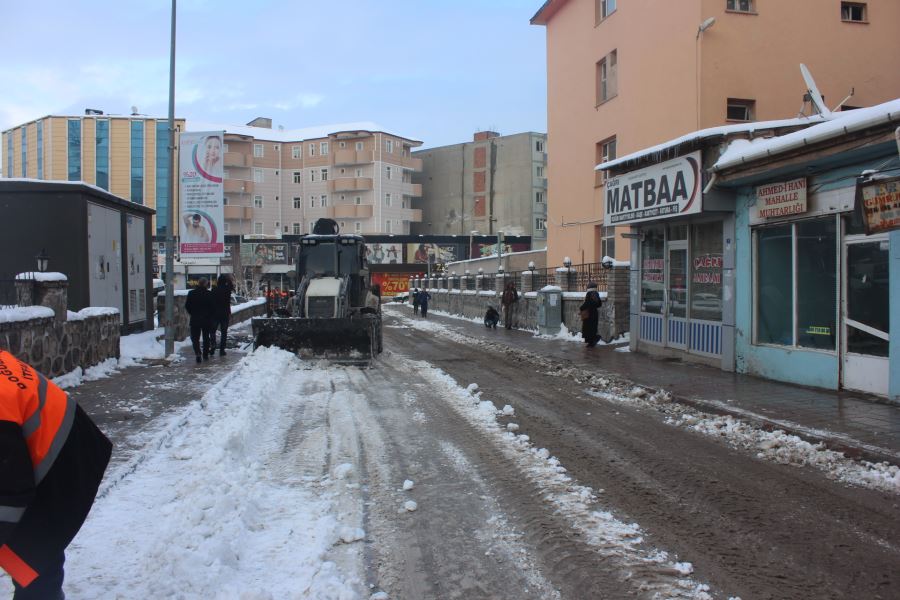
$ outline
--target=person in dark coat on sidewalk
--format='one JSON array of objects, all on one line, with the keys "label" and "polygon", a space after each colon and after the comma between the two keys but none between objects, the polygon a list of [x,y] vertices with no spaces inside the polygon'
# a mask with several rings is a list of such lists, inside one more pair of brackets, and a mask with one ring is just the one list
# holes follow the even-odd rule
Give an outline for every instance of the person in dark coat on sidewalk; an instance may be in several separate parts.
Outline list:
[{"label": "person in dark coat on sidewalk", "polygon": [[587,347],[594,347],[600,339],[598,333],[599,315],[598,310],[602,301],[599,295],[596,283],[592,282],[588,284],[584,302],[580,307],[580,312],[582,320],[582,336]]},{"label": "person in dark coat on sidewalk", "polygon": [[422,317],[424,318],[427,316],[428,306],[429,301],[431,298],[430,294],[424,289],[418,292],[417,297],[419,301],[419,305]]},{"label": "person in dark coat on sidewalk", "polygon": [[[213,295],[209,288],[209,282],[207,278],[201,277],[196,288],[188,293],[185,307],[190,316],[190,335],[197,363],[207,359],[213,350],[212,343],[214,310],[215,312]],[[202,354],[200,341],[202,335]]]},{"label": "person in dark coat on sidewalk", "polygon": [[6,351],[0,350],[0,566],[13,578],[14,600],[63,600],[65,550],[82,526],[92,506],[111,455],[112,444],[74,400],[36,370]]},{"label": "person in dark coat on sidewalk", "polygon": [[503,313],[505,328],[508,330],[512,328],[512,312],[515,304],[518,300],[518,293],[513,282],[509,281],[506,285],[501,297],[501,302]]},{"label": "person in dark coat on sidewalk", "polygon": [[213,290],[214,306],[214,319],[212,337],[212,346],[210,354],[213,354],[215,350],[215,337],[216,331],[220,331],[219,346],[219,356],[226,356],[226,349],[227,333],[230,322],[231,314],[231,298],[234,287],[233,281],[230,275],[226,274],[222,274],[218,277],[216,286]]}]

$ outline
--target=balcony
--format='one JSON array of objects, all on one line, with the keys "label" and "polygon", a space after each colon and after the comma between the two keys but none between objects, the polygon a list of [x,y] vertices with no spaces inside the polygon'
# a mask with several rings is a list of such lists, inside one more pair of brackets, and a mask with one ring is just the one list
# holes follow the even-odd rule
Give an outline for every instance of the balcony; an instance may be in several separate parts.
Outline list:
[{"label": "balcony", "polygon": [[331,208],[332,218],[343,219],[364,219],[371,218],[373,214],[373,205],[360,205],[350,204],[348,205],[337,205]]},{"label": "balcony", "polygon": [[400,157],[401,164],[404,169],[419,172],[421,172],[423,168],[423,160],[419,158],[409,157]]},{"label": "balcony", "polygon": [[235,179],[224,179],[224,193],[234,193],[241,194],[239,193],[252,194],[254,190],[254,181]]},{"label": "balcony", "polygon": [[409,209],[409,216],[408,220],[411,222],[415,222],[418,223],[422,222],[422,209]]},{"label": "balcony", "polygon": [[329,192],[341,192],[371,190],[373,187],[371,178],[348,178],[338,178],[328,181],[328,188]]},{"label": "balcony", "polygon": [[224,218],[227,220],[231,219],[234,220],[250,220],[252,217],[252,208],[248,207],[232,205],[224,205]]},{"label": "balcony", "polygon": [[408,196],[415,197],[422,197],[422,184],[413,184],[405,184],[404,189],[404,194]]},{"label": "balcony", "polygon": [[247,167],[252,166],[252,157],[242,153],[236,152],[226,152],[224,155],[224,167]]},{"label": "balcony", "polygon": [[365,164],[373,162],[373,151],[367,150],[358,151],[354,149],[337,149],[334,154],[334,165],[338,166],[345,165],[352,165]]}]

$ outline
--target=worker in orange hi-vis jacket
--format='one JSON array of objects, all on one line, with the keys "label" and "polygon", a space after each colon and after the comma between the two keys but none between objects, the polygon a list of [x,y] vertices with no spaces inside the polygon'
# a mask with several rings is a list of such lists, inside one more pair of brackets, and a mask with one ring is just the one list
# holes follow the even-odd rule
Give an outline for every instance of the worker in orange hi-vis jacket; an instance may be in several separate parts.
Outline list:
[{"label": "worker in orange hi-vis jacket", "polygon": [[12,577],[15,587],[14,600],[63,599],[64,551],[81,527],[90,510],[111,455],[112,444],[87,415],[66,393],[32,367],[0,349],[0,565]]}]

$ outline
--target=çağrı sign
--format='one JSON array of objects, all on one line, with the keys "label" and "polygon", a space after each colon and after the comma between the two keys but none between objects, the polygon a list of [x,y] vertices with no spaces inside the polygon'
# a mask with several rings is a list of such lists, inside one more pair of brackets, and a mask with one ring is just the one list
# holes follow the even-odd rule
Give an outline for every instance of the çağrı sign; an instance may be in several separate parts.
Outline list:
[{"label": "\u00e7a\u011fr\u0131 sign", "polygon": [[658,164],[639,171],[635,171],[607,180],[605,188],[605,209],[604,224],[608,226],[640,222],[673,217],[701,212],[701,202],[700,151]]},{"label": "\u00e7a\u011fr\u0131 sign", "polygon": [[751,223],[763,222],[770,219],[776,219],[807,212],[807,179],[799,178],[790,181],[771,183],[756,187],[756,204],[751,210]]},{"label": "\u00e7a\u011fr\u0131 sign", "polygon": [[224,256],[223,159],[224,131],[211,132],[183,132],[180,136],[179,171],[180,191],[179,252],[181,260],[193,258],[219,258]]},{"label": "\u00e7a\u011fr\u0131 sign", "polygon": [[867,235],[883,232],[900,228],[900,177],[894,177],[875,180],[861,184],[862,211],[864,218],[865,229]]}]

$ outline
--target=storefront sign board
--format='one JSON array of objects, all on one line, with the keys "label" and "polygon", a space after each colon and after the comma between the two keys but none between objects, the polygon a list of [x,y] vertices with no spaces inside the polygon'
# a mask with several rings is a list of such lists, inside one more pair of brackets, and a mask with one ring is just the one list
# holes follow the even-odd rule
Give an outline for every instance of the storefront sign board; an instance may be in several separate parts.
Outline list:
[{"label": "storefront sign board", "polygon": [[900,228],[900,177],[893,178],[879,179],[860,184],[860,196],[862,204],[862,212],[867,235],[893,230]]},{"label": "storefront sign board", "polygon": [[604,224],[608,226],[634,223],[700,213],[702,208],[700,167],[701,153],[698,151],[693,153],[640,170],[627,173],[607,180],[605,187],[605,207]]},{"label": "storefront sign board", "polygon": [[756,204],[751,208],[750,221],[754,224],[805,213],[807,212],[807,181],[805,177],[783,182],[767,183],[756,188]]}]

